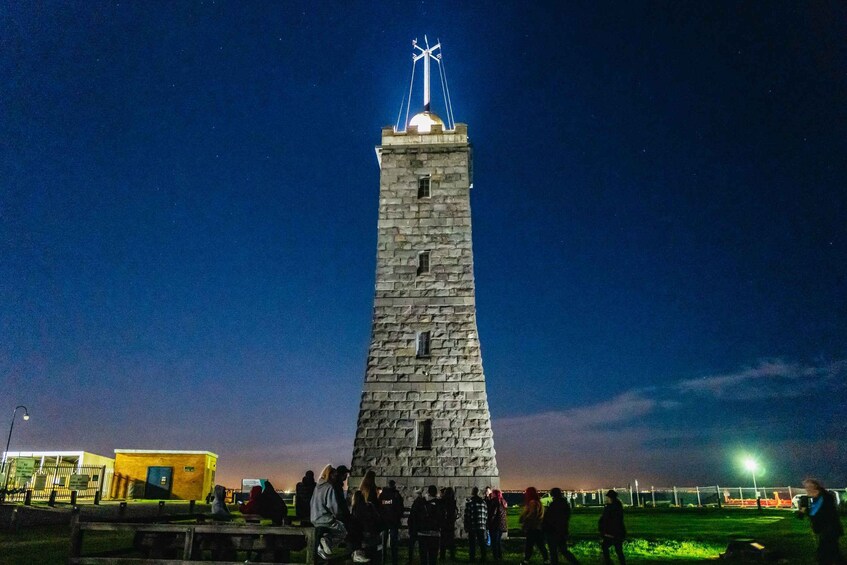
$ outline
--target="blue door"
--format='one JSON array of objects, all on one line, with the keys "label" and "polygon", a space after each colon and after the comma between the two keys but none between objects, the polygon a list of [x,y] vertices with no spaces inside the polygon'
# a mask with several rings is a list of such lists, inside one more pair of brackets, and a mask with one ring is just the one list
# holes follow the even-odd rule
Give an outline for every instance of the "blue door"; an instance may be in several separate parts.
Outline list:
[{"label": "blue door", "polygon": [[156,467],[148,467],[145,494],[145,499],[153,499],[166,500],[170,498],[172,483],[173,467]]}]

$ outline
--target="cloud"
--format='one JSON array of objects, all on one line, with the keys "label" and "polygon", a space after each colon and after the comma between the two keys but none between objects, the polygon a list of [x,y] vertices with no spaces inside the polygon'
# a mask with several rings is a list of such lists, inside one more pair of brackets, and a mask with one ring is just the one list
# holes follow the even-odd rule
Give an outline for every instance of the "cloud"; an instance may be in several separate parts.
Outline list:
[{"label": "cloud", "polygon": [[[817,453],[821,458],[820,465],[837,470],[845,458],[832,456],[831,440],[838,418],[828,420],[831,410],[803,415],[804,429],[798,428],[797,412],[778,408],[775,399],[804,397],[813,398],[816,391],[844,389],[847,361],[838,361],[815,366],[786,363],[780,360],[766,360],[736,372],[680,380],[664,386],[626,390],[603,402],[561,410],[495,419],[493,423],[498,462],[506,488],[521,488],[529,484],[545,487],[556,485],[583,488],[629,483],[633,477],[679,484],[701,481],[724,481],[728,450],[759,443],[786,446],[786,451],[773,450],[774,460],[787,465],[794,459],[786,459],[784,454]],[[786,477],[792,477],[801,469],[796,466],[785,470]],[[810,437],[809,428],[822,437]]]},{"label": "cloud", "polygon": [[843,382],[847,366],[847,361],[837,361],[818,367],[786,363],[780,360],[770,360],[734,373],[715,375],[683,380],[677,383],[673,389],[682,393],[704,394],[720,398],[731,397],[740,400],[768,397],[792,397],[808,393],[804,387],[808,385],[819,386]]}]

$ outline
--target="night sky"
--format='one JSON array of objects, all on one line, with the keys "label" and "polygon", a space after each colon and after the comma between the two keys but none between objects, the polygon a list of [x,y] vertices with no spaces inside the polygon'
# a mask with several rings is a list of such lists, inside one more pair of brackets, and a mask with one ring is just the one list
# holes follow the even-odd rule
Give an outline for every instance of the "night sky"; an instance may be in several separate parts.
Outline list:
[{"label": "night sky", "polygon": [[[500,473],[506,488],[577,486],[749,484],[737,456],[754,453],[765,467],[758,483],[796,484],[808,473],[841,487],[847,482],[847,6],[842,2],[619,2],[615,3],[123,2],[7,2],[0,10],[0,433],[4,437],[14,405],[25,404],[33,418],[16,423],[11,449],[80,449],[111,456],[114,448],[209,450],[220,454],[218,480],[233,488],[244,477],[266,477],[289,489],[306,469],[349,462],[369,340],[374,284],[379,171],[374,152],[382,127],[394,123],[409,82],[413,38],[440,38],[456,120],[467,124],[474,149],[473,221],[478,322]],[[434,110],[443,114],[440,91],[435,90]]]}]

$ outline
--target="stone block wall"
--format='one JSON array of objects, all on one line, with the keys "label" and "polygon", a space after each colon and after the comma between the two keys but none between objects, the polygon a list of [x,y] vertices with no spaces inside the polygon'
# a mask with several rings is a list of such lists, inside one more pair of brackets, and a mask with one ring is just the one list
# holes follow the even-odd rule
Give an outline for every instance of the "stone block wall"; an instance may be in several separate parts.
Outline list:
[{"label": "stone block wall", "polygon": [[[465,124],[457,124],[455,130],[445,131],[436,126],[430,133],[398,132],[384,128],[381,147],[376,148],[381,167],[376,280],[372,333],[353,455],[351,486],[355,488],[365,471],[375,469],[379,486],[393,478],[410,502],[416,491],[430,484],[455,487],[460,506],[472,487],[499,486],[499,482],[476,321],[470,201],[470,148]],[[431,422],[431,448],[419,446],[419,422]],[[429,354],[419,356],[418,341],[421,332],[429,332]],[[430,178],[430,197],[419,198],[419,178]],[[419,253],[429,252],[429,272],[419,273]]]}]

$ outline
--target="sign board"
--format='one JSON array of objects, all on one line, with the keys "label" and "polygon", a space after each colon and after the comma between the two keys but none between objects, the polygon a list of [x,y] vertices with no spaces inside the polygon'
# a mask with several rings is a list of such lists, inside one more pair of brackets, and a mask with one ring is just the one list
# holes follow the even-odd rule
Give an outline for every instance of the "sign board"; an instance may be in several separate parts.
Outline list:
[{"label": "sign board", "polygon": [[90,479],[89,475],[79,474],[72,474],[70,477],[68,488],[73,491],[80,491],[88,489],[88,484]]},{"label": "sign board", "polygon": [[267,479],[242,479],[242,492],[249,493],[251,489],[255,486],[259,486],[264,489],[264,484]]},{"label": "sign board", "polygon": [[32,458],[15,458],[16,479],[23,479],[28,480],[32,477],[35,467],[35,460]]},{"label": "sign board", "polygon": [[42,473],[35,476],[34,486],[34,490],[43,490],[46,488],[47,478],[47,474]]}]

